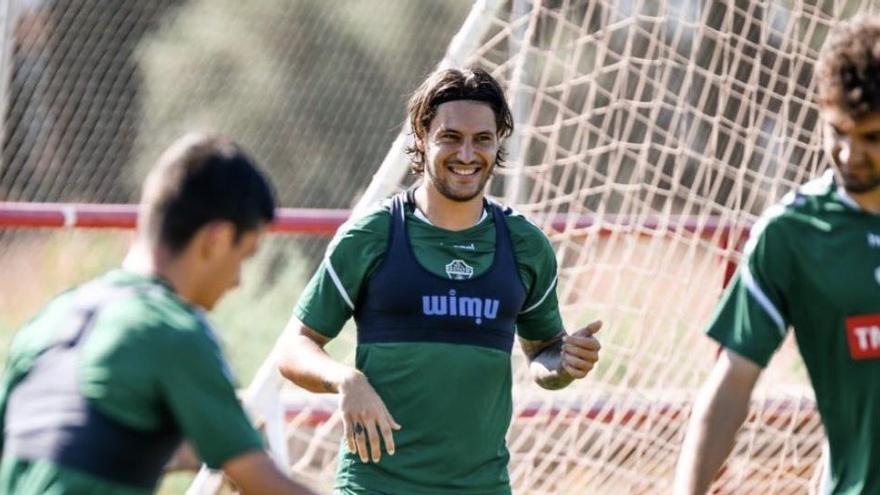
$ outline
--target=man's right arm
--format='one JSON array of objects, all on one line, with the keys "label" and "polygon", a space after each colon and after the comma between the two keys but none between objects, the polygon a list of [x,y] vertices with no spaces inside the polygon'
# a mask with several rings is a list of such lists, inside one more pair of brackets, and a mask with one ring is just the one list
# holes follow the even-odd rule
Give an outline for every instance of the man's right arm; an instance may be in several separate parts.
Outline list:
[{"label": "man's right arm", "polygon": [[733,447],[735,436],[747,417],[752,390],[762,370],[758,365],[728,349],[724,348],[708,380],[699,393],[694,405],[676,471],[674,494],[680,495],[704,494]]},{"label": "man's right arm", "polygon": [[279,366],[279,370],[284,377],[300,387],[315,393],[339,393],[344,382],[356,379],[356,375],[363,375],[357,369],[339,362],[328,355],[324,348],[331,339],[302,323],[297,318],[292,318],[285,331],[284,342],[285,353]]},{"label": "man's right arm", "polygon": [[232,480],[242,493],[249,494],[264,494],[269,495],[280,494],[303,495],[314,495],[318,492],[297,481],[292,480],[283,474],[267,454],[262,451],[252,451],[240,455],[226,462],[222,467],[225,474]]},{"label": "man's right arm", "polygon": [[385,450],[392,456],[395,451],[392,431],[401,429],[363,373],[353,367],[337,362],[327,354],[323,347],[331,340],[293,317],[285,332],[285,354],[279,366],[280,373],[294,384],[316,393],[339,393],[344,432],[349,451],[358,454],[362,462],[378,462],[381,458],[381,441],[385,446]]},{"label": "man's right arm", "polygon": [[193,316],[193,328],[158,328],[152,340],[154,354],[165,358],[164,365],[154,367],[161,400],[167,407],[183,436],[201,460],[211,469],[222,469],[243,493],[310,495],[316,493],[298,481],[291,480],[275,464],[264,451],[264,445],[239,401],[231,375],[211,329],[201,317]]}]

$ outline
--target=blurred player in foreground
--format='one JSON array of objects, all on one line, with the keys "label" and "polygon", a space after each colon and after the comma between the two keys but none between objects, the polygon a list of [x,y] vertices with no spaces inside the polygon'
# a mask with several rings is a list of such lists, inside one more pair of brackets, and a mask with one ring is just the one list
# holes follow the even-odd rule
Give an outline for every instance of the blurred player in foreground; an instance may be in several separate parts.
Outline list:
[{"label": "blurred player in foreground", "polygon": [[189,134],[167,149],[145,183],[139,213],[137,238],[122,267],[56,297],[16,335],[0,388],[0,417],[3,421],[0,493],[21,495],[50,493],[151,494],[174,451],[186,440],[210,468],[222,469],[246,494],[307,494],[313,492],[284,476],[263,450],[262,442],[238,401],[229,370],[203,310],[210,310],[226,291],[238,285],[242,263],[256,252],[258,242],[274,216],[274,196],[269,182],[240,148],[223,137]]},{"label": "blurred player in foreground", "polygon": [[792,327],[810,377],[828,440],[829,463],[825,468],[822,494],[880,494],[880,17],[867,17],[834,29],[820,55],[816,72],[821,117],[825,124],[825,147],[834,167],[819,179],[809,182],[767,211],[753,229],[739,271],[723,298],[707,334],[725,348],[695,404],[677,470],[676,494],[704,494],[732,448],[735,435],[747,415],[750,396],[759,375]]},{"label": "blurred player in foreground", "polygon": [[[410,150],[413,171],[424,176],[416,189],[395,196],[343,227],[332,242],[324,261],[297,304],[288,332],[290,353],[280,370],[292,382],[314,392],[339,393],[347,447],[340,458],[336,487],[339,494],[396,494],[419,495],[466,494],[510,494],[505,438],[512,415],[511,351],[517,334],[539,385],[557,389],[587,375],[598,359],[599,343],[594,334],[601,325],[597,321],[569,336],[563,328],[555,292],[557,269],[554,251],[544,233],[517,212],[485,198],[486,184],[503,158],[501,141],[512,132],[513,122],[500,85],[483,69],[448,70],[433,73],[410,99],[409,110],[416,146]],[[323,349],[353,315],[358,328],[356,368],[333,361]]]}]

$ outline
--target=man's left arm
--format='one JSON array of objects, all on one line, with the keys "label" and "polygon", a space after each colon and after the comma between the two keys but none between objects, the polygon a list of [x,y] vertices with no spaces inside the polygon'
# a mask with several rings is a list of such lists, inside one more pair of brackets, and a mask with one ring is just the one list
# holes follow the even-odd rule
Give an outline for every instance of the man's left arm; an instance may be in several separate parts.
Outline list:
[{"label": "man's left arm", "polygon": [[595,321],[569,335],[564,329],[556,293],[558,269],[554,251],[549,240],[541,230],[521,216],[511,215],[508,220],[516,253],[518,271],[528,294],[517,319],[517,332],[521,346],[529,362],[531,372],[537,384],[544,388],[553,390],[564,388],[574,380],[585,377],[597,362],[600,343],[594,335],[602,325],[601,321]]},{"label": "man's left arm", "polygon": [[599,340],[593,335],[601,329],[602,322],[597,320],[569,335],[564,331],[547,340],[530,340],[520,337],[520,344],[529,362],[530,370],[537,384],[543,388],[553,390],[564,388],[574,380],[585,377],[597,362],[601,346]]}]

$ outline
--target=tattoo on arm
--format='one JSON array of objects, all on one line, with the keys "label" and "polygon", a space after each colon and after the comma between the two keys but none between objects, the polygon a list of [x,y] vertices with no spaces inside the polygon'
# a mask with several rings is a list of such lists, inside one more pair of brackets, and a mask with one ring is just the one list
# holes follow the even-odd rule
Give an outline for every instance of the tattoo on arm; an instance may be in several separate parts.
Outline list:
[{"label": "tattoo on arm", "polygon": [[553,390],[564,388],[572,382],[573,378],[562,368],[562,351],[563,337],[567,334],[563,331],[550,339],[542,341],[536,341],[520,339],[521,346],[530,364],[530,370],[537,384],[543,388]]},{"label": "tattoo on arm", "polygon": [[336,388],[333,383],[328,380],[323,380],[322,384],[325,390],[330,393],[334,393],[336,392]]}]

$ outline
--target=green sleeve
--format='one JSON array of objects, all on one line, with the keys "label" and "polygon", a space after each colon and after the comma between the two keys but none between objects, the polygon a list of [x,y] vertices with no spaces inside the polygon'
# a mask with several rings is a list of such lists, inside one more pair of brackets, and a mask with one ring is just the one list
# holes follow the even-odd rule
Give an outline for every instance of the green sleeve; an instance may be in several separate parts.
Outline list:
[{"label": "green sleeve", "polygon": [[[66,309],[70,301],[68,290],[57,297],[43,308],[39,313],[26,323],[14,336],[0,382],[0,452],[2,452],[5,436],[5,416],[9,398],[12,391],[29,372],[40,353],[49,345],[66,314]],[[50,331],[41,331],[41,321],[49,322],[42,326]]]},{"label": "green sleeve", "polygon": [[366,215],[346,223],[336,235],[328,248],[322,263],[305,288],[294,310],[294,315],[303,323],[326,337],[333,338],[340,332],[346,322],[353,314],[355,305],[366,282],[375,271],[382,260],[387,247],[390,223],[390,213],[383,207],[378,207]]},{"label": "green sleeve", "polygon": [[191,330],[174,332],[163,343],[163,351],[167,357],[164,362],[171,363],[160,370],[159,381],[163,396],[184,437],[191,443],[202,460],[212,469],[217,469],[230,460],[246,452],[263,449],[262,442],[242,407],[237,396],[230,372],[215,338],[206,322]]},{"label": "green sleeve", "polygon": [[14,387],[19,383],[26,373],[22,367],[16,351],[16,346],[14,342],[3,370],[2,378],[0,376],[0,451],[1,453],[5,442],[5,418],[9,397]]},{"label": "green sleeve", "polygon": [[519,272],[527,293],[523,308],[517,317],[517,332],[520,337],[529,340],[548,340],[564,330],[556,293],[558,269],[554,251],[546,235],[536,226],[520,215],[512,215],[507,217],[515,252]]},{"label": "green sleeve", "polygon": [[2,378],[0,378],[0,451],[1,453],[5,442],[5,417],[9,396],[12,390],[18,382],[22,379],[24,375],[15,364],[15,358],[13,357],[8,361],[3,373]]},{"label": "green sleeve", "polygon": [[754,227],[745,250],[745,256],[734,278],[727,288],[706,333],[723,346],[752,361],[761,367],[765,367],[784,339],[790,324],[789,306],[787,298],[791,278],[793,254],[785,232],[784,218],[778,216],[764,217]]}]

